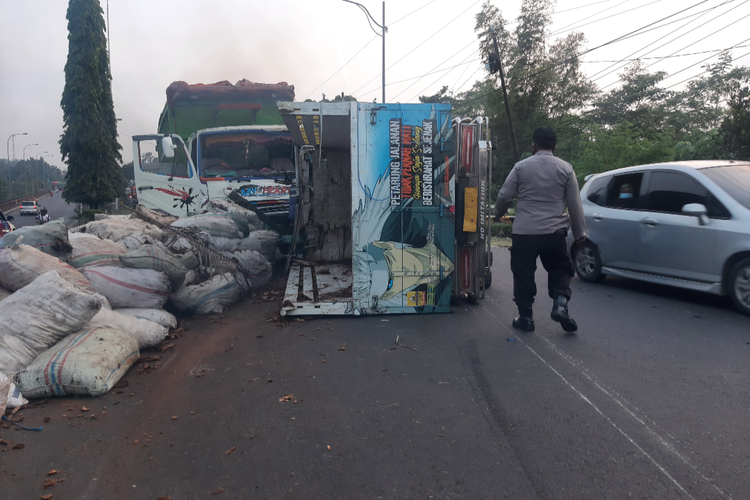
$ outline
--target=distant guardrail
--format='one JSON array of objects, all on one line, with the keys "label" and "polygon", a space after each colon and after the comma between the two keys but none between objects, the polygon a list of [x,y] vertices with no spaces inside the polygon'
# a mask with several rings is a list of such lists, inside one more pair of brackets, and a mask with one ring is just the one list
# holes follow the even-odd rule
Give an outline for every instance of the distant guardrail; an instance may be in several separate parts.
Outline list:
[{"label": "distant guardrail", "polygon": [[21,202],[25,201],[34,200],[39,198],[49,193],[50,192],[45,190],[28,196],[15,199],[0,203],[0,209],[4,212],[9,211],[19,206]]}]

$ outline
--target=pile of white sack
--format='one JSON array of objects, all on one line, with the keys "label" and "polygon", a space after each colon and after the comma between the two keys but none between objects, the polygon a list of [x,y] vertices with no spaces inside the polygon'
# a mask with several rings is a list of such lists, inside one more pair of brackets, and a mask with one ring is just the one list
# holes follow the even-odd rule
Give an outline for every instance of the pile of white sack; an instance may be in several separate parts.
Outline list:
[{"label": "pile of white sack", "polygon": [[25,398],[83,394],[95,396],[107,393],[139,357],[141,349],[158,345],[177,324],[176,317],[162,308],[168,301],[174,309],[190,314],[220,313],[252,289],[265,285],[272,276],[272,261],[279,239],[277,232],[266,231],[255,213],[228,202],[213,202],[208,213],[180,219],[163,216],[139,206],[134,216],[105,216],[83,226],[68,228],[63,218],[40,226],[21,228],[0,238],[0,416],[8,408],[25,404]]}]

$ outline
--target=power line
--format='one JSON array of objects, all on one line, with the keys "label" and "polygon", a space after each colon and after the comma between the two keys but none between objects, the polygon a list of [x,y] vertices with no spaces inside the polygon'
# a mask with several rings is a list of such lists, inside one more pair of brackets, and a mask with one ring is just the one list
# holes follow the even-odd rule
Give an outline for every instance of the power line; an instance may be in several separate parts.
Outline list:
[{"label": "power line", "polygon": [[603,1],[596,2],[594,3],[581,6],[568,9],[561,11],[555,12],[555,14],[559,14],[572,11],[577,10],[595,5],[601,4],[603,3],[607,3],[614,0],[601,0]]},{"label": "power line", "polygon": [[[749,14],[736,20],[728,25],[702,38],[697,41],[687,45],[683,47],[669,56],[673,55],[680,51],[692,46],[719,32],[740,21],[750,16]],[[619,79],[601,88],[600,90],[603,90],[623,80],[624,79]],[[644,70],[662,61],[664,58],[657,60],[643,68]],[[745,42],[744,41],[739,43],[741,44]],[[708,58],[714,57],[713,55]],[[672,76],[671,74],[667,79]]]},{"label": "power line", "polygon": [[[626,39],[652,26],[672,17],[676,16],[708,1],[709,0],[702,0],[688,7],[670,15],[632,31],[591,49],[586,50],[576,55],[553,64],[527,76],[526,79],[533,77],[587,54],[604,47]],[[493,93],[498,91],[498,89],[491,91],[464,102],[471,102],[478,99],[483,98]]]},{"label": "power line", "polygon": [[[723,52],[727,49],[713,49],[709,50],[667,56],[640,57],[629,59],[609,60],[587,61],[581,61],[581,63],[589,64],[602,63],[617,63],[626,61],[631,62],[641,60],[661,59],[665,59],[675,57],[684,57],[696,55],[700,55],[713,52]],[[750,45],[741,45],[736,48],[742,48],[750,46]]]},{"label": "power line", "polygon": [[345,63],[335,72],[327,79],[307,96],[306,99],[308,98],[329,81],[354,59],[358,55],[374,41],[380,35],[377,35],[372,38],[353,56]]},{"label": "power line", "polygon": [[[309,94],[306,98],[308,98],[314,93],[322,87],[326,83],[343,69],[347,65],[368,46],[379,36],[381,36],[380,32],[375,34],[377,35],[369,41],[351,58],[327,79],[318,87]],[[391,26],[408,17],[429,5],[436,0],[432,0],[427,3],[413,11],[390,23]],[[369,23],[369,15],[365,17],[367,17]]]},{"label": "power line", "polygon": [[475,43],[477,41],[472,39],[472,42],[462,48],[447,59],[439,64],[428,72],[428,73],[423,75],[410,85],[404,89],[392,98],[394,99],[402,94],[410,88],[420,80],[425,77],[432,73],[433,71],[441,66],[446,62]]},{"label": "power line", "polygon": [[[418,97],[429,88],[437,83],[440,79],[448,75],[445,75],[440,77],[429,85],[423,89],[414,96],[413,96],[408,100],[411,101]],[[473,59],[470,61],[466,62],[466,59],[460,63],[459,65],[455,65],[453,68],[450,68],[450,71],[461,65],[467,65],[471,63],[478,61],[482,61],[480,60],[482,59],[478,58],[477,59]],[[469,67],[467,66],[464,69],[464,71],[461,76],[465,73],[465,70]],[[476,71],[473,73],[476,74]],[[472,56],[469,56],[466,58],[470,57]],[[480,68],[481,70],[481,65]]]},{"label": "power line", "polygon": [[[735,0],[729,0],[723,3],[705,11],[696,17],[653,42],[641,48],[630,54],[623,59],[627,58],[643,50],[660,41],[693,22],[699,19],[704,15],[708,14],[712,10],[720,7]],[[734,9],[742,5],[741,3],[731,9],[700,25],[699,28],[730,12]],[[647,55],[672,42],[688,34],[688,32],[644,54]],[[623,61],[619,61],[596,73],[589,78],[592,78],[608,70]],[[591,80],[594,82],[624,67],[624,64],[613,70],[608,72],[598,78]]]},{"label": "power line", "polygon": [[[720,55],[721,54],[715,54],[702,60],[688,66],[668,76],[667,78],[670,78],[688,69]],[[746,42],[750,41],[750,38],[742,41],[738,43],[733,46],[726,49],[721,53],[727,52],[733,49]]]},{"label": "power line", "polygon": [[434,2],[436,0],[432,0],[427,3],[413,11],[390,23],[389,22],[390,26],[392,26],[397,23],[406,18],[426,7]]},{"label": "power line", "polygon": [[576,21],[557,30],[549,35],[549,37],[553,36],[558,33],[585,20],[589,19],[607,11],[610,10],[630,1],[631,0],[625,0],[612,7],[608,8],[591,15],[582,19]]},{"label": "power line", "polygon": [[[457,16],[420,43],[418,47],[424,47],[426,42],[439,33],[463,15],[478,3],[482,0],[477,0]],[[351,95],[355,95],[363,88],[368,85],[373,81],[378,78],[379,75],[377,75],[353,92],[352,91]],[[385,69],[389,69],[398,64],[402,60],[415,52],[407,52],[405,55],[389,66]]]},{"label": "power line", "polygon": [[[669,86],[664,88],[666,90],[681,84],[699,77],[707,72],[709,70],[705,70],[700,73],[681,81]],[[750,55],[750,52],[748,52],[735,59],[740,59],[749,55]],[[741,46],[737,46],[734,48],[738,48]],[[725,50],[721,52],[725,52],[728,50]]]}]

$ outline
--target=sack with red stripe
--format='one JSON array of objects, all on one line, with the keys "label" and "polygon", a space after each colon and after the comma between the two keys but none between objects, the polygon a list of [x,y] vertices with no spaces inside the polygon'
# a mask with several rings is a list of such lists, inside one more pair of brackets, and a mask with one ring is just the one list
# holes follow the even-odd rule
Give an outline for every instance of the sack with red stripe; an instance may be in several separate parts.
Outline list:
[{"label": "sack with red stripe", "polygon": [[169,279],[164,272],[148,269],[132,269],[107,266],[89,267],[81,269],[82,274],[89,280],[96,291],[107,298],[114,309],[121,308],[161,308],[169,297],[170,285]]},{"label": "sack with red stripe", "polygon": [[119,256],[125,253],[127,250],[123,245],[109,240],[102,239],[98,236],[85,233],[70,233],[69,240],[72,247],[71,264],[74,268],[79,268],[91,266],[108,266],[121,267]]},{"label": "sack with red stripe", "polygon": [[8,248],[0,249],[0,285],[12,291],[16,291],[26,286],[39,276],[51,270],[57,271],[64,280],[81,289],[93,292],[93,288],[89,282],[80,272],[64,262],[33,247],[25,245],[19,245]]},{"label": "sack with red stripe", "polygon": [[23,395],[28,399],[54,396],[85,395],[98,396],[106,394],[119,380],[139,357],[138,340],[124,331],[108,328],[96,328],[69,335],[41,354],[28,366],[14,375],[14,381]]},{"label": "sack with red stripe", "polygon": [[144,245],[138,249],[130,251],[120,256],[119,260],[122,265],[127,268],[152,269],[158,271],[162,271],[169,277],[172,290],[177,290],[183,283],[188,269],[184,266],[179,258],[166,251],[154,245]]}]

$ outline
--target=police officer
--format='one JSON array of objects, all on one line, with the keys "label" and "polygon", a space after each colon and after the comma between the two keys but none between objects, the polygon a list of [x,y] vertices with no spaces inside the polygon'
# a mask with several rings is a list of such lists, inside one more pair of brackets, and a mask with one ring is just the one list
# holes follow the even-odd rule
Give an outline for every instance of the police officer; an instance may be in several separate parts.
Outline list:
[{"label": "police officer", "polygon": [[[548,275],[548,292],[553,301],[551,318],[560,324],[567,333],[577,331],[577,325],[568,312],[568,302],[571,297],[570,280],[575,272],[566,244],[567,231],[572,228],[576,247],[585,240],[586,230],[577,179],[571,165],[553,155],[557,141],[555,132],[550,127],[541,127],[534,130],[532,156],[516,163],[498,194],[494,211],[496,220],[504,215],[514,198],[518,199],[513,227],[511,254],[511,266],[514,282],[514,299],[520,315],[512,321],[512,327],[531,332],[535,329],[532,308],[537,289],[535,282],[536,261],[539,256]],[[565,213],[566,206],[569,214]]]}]

